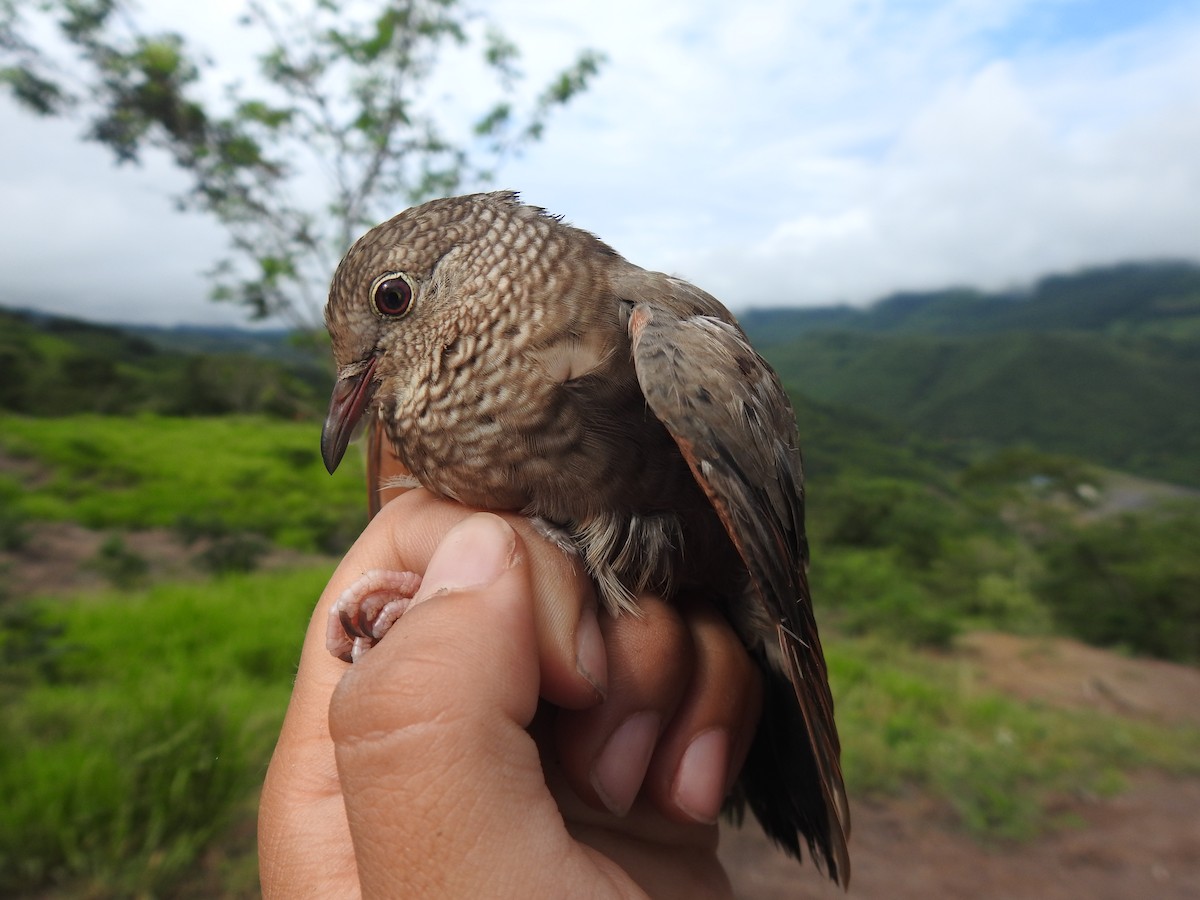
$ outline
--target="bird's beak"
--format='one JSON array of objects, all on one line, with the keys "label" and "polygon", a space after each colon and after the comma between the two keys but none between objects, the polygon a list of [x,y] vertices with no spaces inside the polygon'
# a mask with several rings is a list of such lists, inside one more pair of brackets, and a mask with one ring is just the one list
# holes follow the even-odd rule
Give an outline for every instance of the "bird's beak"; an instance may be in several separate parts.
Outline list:
[{"label": "bird's beak", "polygon": [[373,356],[365,368],[357,374],[341,376],[334,385],[328,413],[323,428],[321,439],[321,452],[325,466],[331,474],[335,471],[344,455],[356,425],[370,401],[375,389],[375,384],[372,377],[377,358]]}]

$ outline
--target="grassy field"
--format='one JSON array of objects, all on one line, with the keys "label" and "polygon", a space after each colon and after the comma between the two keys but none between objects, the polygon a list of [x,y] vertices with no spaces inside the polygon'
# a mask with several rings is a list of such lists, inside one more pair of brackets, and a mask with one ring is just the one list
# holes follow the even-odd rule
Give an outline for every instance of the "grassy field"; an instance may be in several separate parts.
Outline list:
[{"label": "grassy field", "polygon": [[[1043,634],[1067,630],[1071,621],[1052,601],[1047,561],[1078,584],[1095,610],[1157,609],[1182,624],[1167,639],[1149,632],[1141,651],[1188,655],[1184,625],[1199,618],[1184,601],[1196,602],[1200,516],[1193,505],[1168,513],[1079,526],[1072,491],[1094,471],[1029,452],[940,477],[935,484],[847,471],[813,489],[814,580],[837,705],[849,789],[856,798],[918,789],[952,808],[961,827],[983,839],[1024,839],[1059,824],[1055,798],[1118,792],[1130,772],[1145,768],[1200,775],[1200,730],[1030,705],[985,688],[970,662],[925,647],[949,647],[963,628],[988,627]],[[219,879],[218,894],[254,894],[251,841],[254,801],[286,703],[303,630],[335,557],[299,571],[258,572],[33,599],[0,596],[0,730],[0,895],[56,890],[65,896],[158,896],[199,877]],[[340,554],[363,523],[362,469],[355,454],[333,479],[319,465],[316,424],[243,417],[210,419],[72,417],[42,420],[0,417],[0,519],[17,531],[66,520],[117,533],[160,527],[254,535],[275,545]],[[214,846],[236,846],[227,871],[204,857]],[[1134,623],[1118,618],[1122,638],[1139,639]],[[1052,473],[1049,486],[1031,480],[1031,473]]]},{"label": "grassy field", "polygon": [[[296,572],[237,575],[194,584],[163,584],[141,591],[45,599],[27,610],[23,628],[8,627],[0,650],[5,658],[0,769],[0,893],[16,892],[47,884],[65,884],[88,896],[129,896],[155,894],[178,879],[256,794],[286,706],[302,634],[331,567]],[[31,632],[54,635],[50,641],[28,641]],[[12,658],[17,652],[28,654],[17,665]]]},{"label": "grassy field", "polygon": [[307,551],[343,549],[365,521],[362,459],[352,452],[334,477],[325,472],[318,452],[319,426],[311,422],[285,422],[263,417],[177,418],[148,415],[126,418],[87,416],[41,419],[0,415],[0,453],[36,468],[33,492],[18,474],[0,474],[0,501],[25,519],[75,521],[92,528],[144,529],[158,526],[256,533],[279,545]]}]

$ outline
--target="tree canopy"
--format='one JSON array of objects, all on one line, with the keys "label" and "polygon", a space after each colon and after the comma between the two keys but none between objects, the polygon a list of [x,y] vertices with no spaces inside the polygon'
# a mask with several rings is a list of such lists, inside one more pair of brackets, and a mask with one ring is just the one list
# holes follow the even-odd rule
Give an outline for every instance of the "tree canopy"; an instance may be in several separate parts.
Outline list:
[{"label": "tree canopy", "polygon": [[[0,0],[0,82],[24,108],[37,115],[74,117],[86,122],[85,138],[110,148],[117,163],[138,163],[146,153],[165,153],[191,180],[187,192],[176,198],[179,208],[211,214],[229,233],[229,252],[212,266],[213,299],[240,304],[255,318],[279,318],[302,329],[317,325],[325,286],[337,260],[358,233],[409,204],[487,181],[500,161],[541,137],[552,113],[588,87],[604,61],[598,51],[582,50],[570,65],[532,96],[523,91],[519,48],[496,25],[454,0],[247,0],[238,24],[263,42],[253,81],[238,81],[183,33],[148,29],[144,16],[126,0]],[[472,52],[490,77],[492,92],[486,100],[434,105],[429,97],[446,54]]]}]

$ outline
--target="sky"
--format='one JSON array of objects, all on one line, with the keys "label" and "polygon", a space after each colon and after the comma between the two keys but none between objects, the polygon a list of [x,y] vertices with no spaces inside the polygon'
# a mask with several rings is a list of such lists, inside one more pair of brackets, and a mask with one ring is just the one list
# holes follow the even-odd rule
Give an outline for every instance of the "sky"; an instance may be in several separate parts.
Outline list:
[{"label": "sky", "polygon": [[[497,0],[478,4],[519,46],[531,91],[589,46],[609,59],[593,87],[554,117],[543,140],[503,166],[492,186],[519,189],[523,197],[602,237],[632,262],[692,280],[734,308],[868,302],[890,292],[964,285],[988,289],[1022,287],[1044,274],[1130,259],[1200,258],[1200,0],[747,0],[608,0],[605,4]],[[0,96],[0,306],[27,306],[93,320],[153,323],[242,324],[243,312],[208,300],[205,272],[225,247],[221,228],[199,215],[176,213],[171,199],[186,183],[164,160],[149,158],[141,167],[115,167],[104,148],[80,142],[81,123],[34,119]],[[184,31],[242,75],[236,0],[144,2],[147,16]],[[484,89],[478,68],[455,65],[439,78],[437,103],[450,114]]]}]

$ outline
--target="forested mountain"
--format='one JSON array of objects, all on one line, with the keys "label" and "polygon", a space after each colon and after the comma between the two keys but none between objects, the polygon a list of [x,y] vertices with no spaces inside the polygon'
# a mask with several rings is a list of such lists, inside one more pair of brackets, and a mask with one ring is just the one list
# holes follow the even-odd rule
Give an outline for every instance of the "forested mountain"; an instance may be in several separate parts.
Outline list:
[{"label": "forested mountain", "polygon": [[0,410],[43,416],[87,412],[118,414],[152,412],[179,415],[210,415],[237,412],[260,412],[289,418],[315,414],[322,406],[328,379],[317,362],[302,357],[287,363],[277,361],[283,354],[254,352],[255,345],[276,346],[250,337],[235,351],[201,353],[188,350],[122,328],[17,311],[0,309]]},{"label": "forested mountain", "polygon": [[862,310],[847,307],[750,311],[741,320],[793,391],[838,409],[858,409],[928,439],[995,444],[1025,443],[1154,477],[1200,486],[1200,361],[1200,267],[1186,263],[1124,265],[1047,278],[1025,294],[987,294],[966,290],[894,295]]}]

